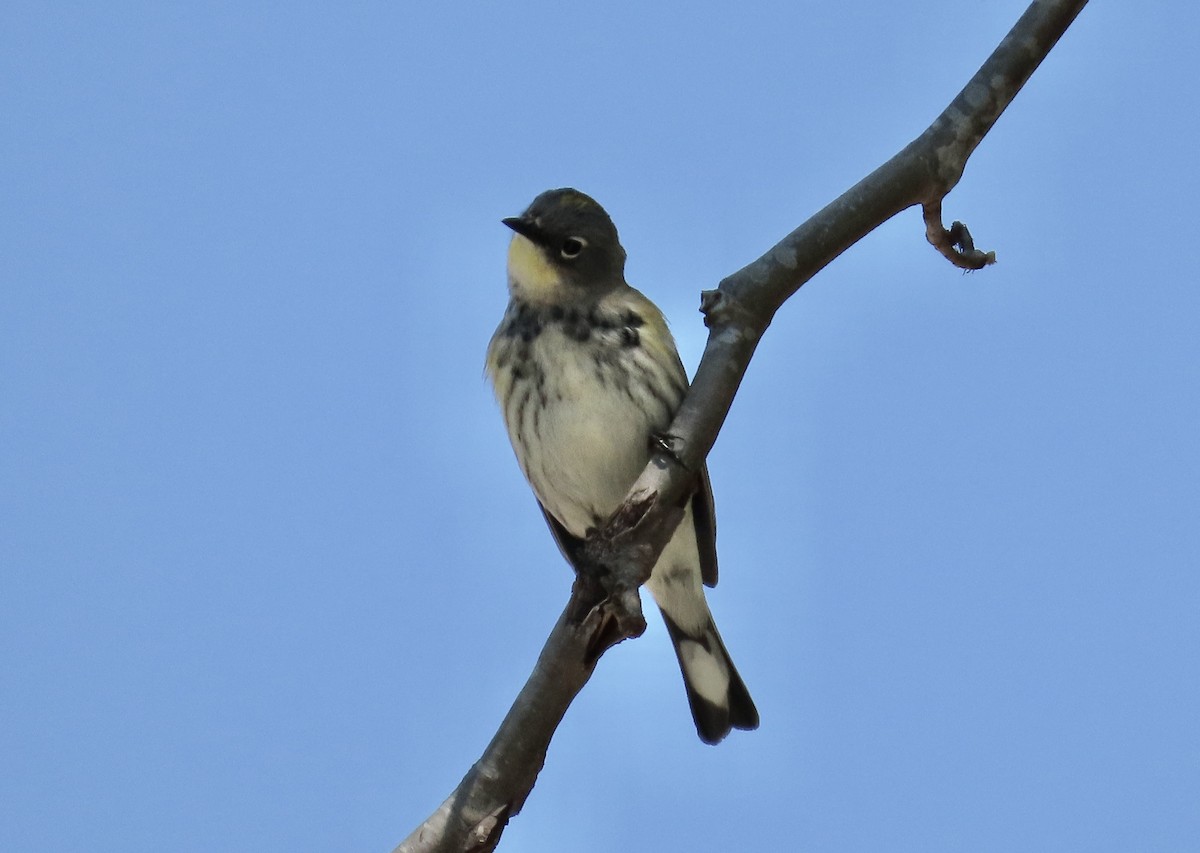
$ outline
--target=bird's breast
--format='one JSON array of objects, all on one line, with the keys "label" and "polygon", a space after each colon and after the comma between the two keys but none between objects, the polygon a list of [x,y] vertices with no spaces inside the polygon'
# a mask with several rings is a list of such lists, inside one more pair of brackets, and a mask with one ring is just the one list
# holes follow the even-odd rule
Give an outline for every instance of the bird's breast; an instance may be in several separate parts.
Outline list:
[{"label": "bird's breast", "polygon": [[637,338],[637,326],[614,319],[600,321],[564,312],[535,321],[515,313],[498,331],[489,363],[512,442],[523,470],[545,508],[575,535],[581,536],[615,510],[649,458],[650,434],[666,429],[680,401],[684,385],[670,363],[660,364]]}]

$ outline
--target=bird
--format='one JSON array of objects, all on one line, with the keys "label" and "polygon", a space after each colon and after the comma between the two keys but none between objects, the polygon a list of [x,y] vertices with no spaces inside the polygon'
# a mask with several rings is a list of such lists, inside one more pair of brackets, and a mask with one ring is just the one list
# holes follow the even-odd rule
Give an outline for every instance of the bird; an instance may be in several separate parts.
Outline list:
[{"label": "bird", "polygon": [[[570,187],[541,192],[520,215],[501,220],[513,233],[507,254],[508,307],[487,348],[487,369],[516,457],[561,552],[578,572],[578,551],[589,532],[600,527],[618,506],[651,457],[653,442],[664,436],[688,388],[688,378],[663,315],[653,302],[624,280],[626,255],[611,217],[591,196]],[[703,742],[716,745],[734,729],[753,730],[759,726],[759,714],[717,630],[703,590],[717,582],[714,505],[707,466],[702,466],[685,514],[645,583],[661,612],[679,664],[697,733]]]}]

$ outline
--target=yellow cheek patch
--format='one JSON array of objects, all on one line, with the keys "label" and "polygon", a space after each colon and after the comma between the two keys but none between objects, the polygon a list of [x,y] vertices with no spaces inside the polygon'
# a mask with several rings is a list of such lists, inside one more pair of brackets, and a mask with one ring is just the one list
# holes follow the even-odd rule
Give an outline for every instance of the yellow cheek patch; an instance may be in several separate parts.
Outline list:
[{"label": "yellow cheek patch", "polygon": [[562,285],[561,273],[548,261],[541,249],[527,238],[519,234],[514,236],[510,245],[507,262],[509,285],[513,294],[531,302],[548,302],[555,301],[555,293]]}]

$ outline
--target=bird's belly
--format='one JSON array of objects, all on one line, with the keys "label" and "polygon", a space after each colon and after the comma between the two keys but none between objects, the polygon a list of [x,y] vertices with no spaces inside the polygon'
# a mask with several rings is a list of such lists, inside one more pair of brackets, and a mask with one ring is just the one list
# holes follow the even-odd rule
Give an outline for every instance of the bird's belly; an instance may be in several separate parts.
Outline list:
[{"label": "bird's belly", "polygon": [[569,349],[566,358],[559,350],[554,368],[545,371],[542,391],[544,403],[535,430],[540,439],[528,449],[522,462],[530,482],[546,509],[577,537],[606,519],[620,503],[649,458],[649,436],[666,424],[652,424],[647,413],[635,403],[626,389],[630,377],[609,368],[601,369],[586,346]]}]

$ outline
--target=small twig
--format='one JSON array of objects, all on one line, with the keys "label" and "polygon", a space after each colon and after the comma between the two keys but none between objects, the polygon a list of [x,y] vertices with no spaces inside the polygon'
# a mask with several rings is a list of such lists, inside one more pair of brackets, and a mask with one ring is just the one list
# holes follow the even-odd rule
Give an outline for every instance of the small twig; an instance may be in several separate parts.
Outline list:
[{"label": "small twig", "polygon": [[965,270],[978,270],[997,261],[994,251],[984,252],[975,248],[972,236],[964,223],[955,220],[948,231],[942,224],[942,205],[940,200],[922,205],[927,239],[939,252],[956,266]]}]

